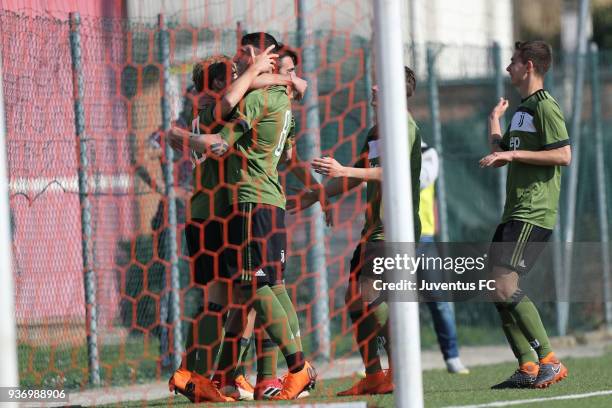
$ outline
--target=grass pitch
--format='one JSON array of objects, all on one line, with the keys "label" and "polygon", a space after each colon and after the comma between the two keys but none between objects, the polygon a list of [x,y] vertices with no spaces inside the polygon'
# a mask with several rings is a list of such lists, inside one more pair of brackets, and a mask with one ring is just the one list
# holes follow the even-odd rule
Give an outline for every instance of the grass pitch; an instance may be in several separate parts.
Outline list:
[{"label": "grass pitch", "polygon": [[[491,390],[490,386],[503,380],[515,370],[516,366],[511,363],[472,367],[470,375],[452,375],[443,370],[432,370],[424,372],[423,378],[426,407],[442,407],[468,405],[517,400],[541,399],[608,390],[612,390],[612,353],[608,352],[604,356],[596,358],[568,358],[563,360],[570,372],[567,379],[544,390]],[[366,401],[369,407],[393,407],[393,395],[374,396],[362,398],[339,398],[334,395],[339,391],[347,388],[353,383],[354,378],[318,381],[317,387],[310,398],[298,401],[302,404],[311,403],[323,403],[355,401]],[[579,399],[530,402],[518,406],[533,407],[531,406],[606,408],[612,407],[612,394]],[[120,403],[125,407],[158,407],[192,405],[187,399],[181,396],[146,402]],[[258,403],[211,404],[202,404],[198,406],[213,406],[217,407],[232,406],[256,406]],[[272,405],[268,402],[263,405]]]}]

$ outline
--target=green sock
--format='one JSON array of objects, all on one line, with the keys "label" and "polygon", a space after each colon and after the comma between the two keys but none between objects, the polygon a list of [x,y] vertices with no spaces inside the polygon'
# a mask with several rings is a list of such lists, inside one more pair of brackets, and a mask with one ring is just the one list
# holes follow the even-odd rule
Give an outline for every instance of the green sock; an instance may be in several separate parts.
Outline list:
[{"label": "green sock", "polygon": [[196,316],[193,323],[189,325],[189,328],[186,345],[187,357],[187,369],[195,372],[206,377],[212,371],[221,342],[223,324],[221,312],[223,308],[220,304],[209,302],[208,307]]},{"label": "green sock", "polygon": [[278,361],[277,348],[274,342],[270,338],[265,338],[263,330],[258,330],[256,336],[257,337],[256,341],[257,345],[256,349],[257,367],[257,382],[264,380],[273,379],[277,378],[276,370]]},{"label": "green sock", "polygon": [[536,352],[539,358],[542,359],[552,351],[549,339],[539,314],[535,306],[531,300],[518,289],[512,297],[508,308],[524,336],[528,340],[530,345]]},{"label": "green sock", "polygon": [[520,365],[530,362],[537,362],[537,358],[531,346],[523,333],[518,326],[516,321],[508,309],[506,304],[501,302],[495,304],[502,322],[502,327],[508,342],[512,350]]},{"label": "green sock", "polygon": [[350,316],[356,328],[356,338],[364,364],[366,373],[371,374],[381,371],[380,357],[378,351],[378,342],[377,338],[388,317],[388,308],[386,304],[377,304],[373,303],[368,305],[366,311],[359,311],[351,312]]},{"label": "green sock", "polygon": [[276,295],[287,315],[289,324],[294,335],[295,340],[299,351],[303,351],[301,340],[299,322],[297,314],[294,306],[290,298],[285,285],[278,285],[272,286],[272,290]]},{"label": "green sock", "polygon": [[266,285],[257,289],[255,298],[253,302],[253,306],[257,313],[257,317],[263,325],[270,339],[279,347],[285,358],[288,367],[291,372],[299,371],[303,367],[304,362],[303,352],[299,350],[289,323],[287,315],[278,299],[272,290],[270,286]]},{"label": "green sock", "polygon": [[232,378],[236,378],[241,375],[246,378],[246,368],[249,351],[251,343],[251,338],[248,339],[243,336],[240,340],[239,350],[238,357],[238,363],[233,372]]}]

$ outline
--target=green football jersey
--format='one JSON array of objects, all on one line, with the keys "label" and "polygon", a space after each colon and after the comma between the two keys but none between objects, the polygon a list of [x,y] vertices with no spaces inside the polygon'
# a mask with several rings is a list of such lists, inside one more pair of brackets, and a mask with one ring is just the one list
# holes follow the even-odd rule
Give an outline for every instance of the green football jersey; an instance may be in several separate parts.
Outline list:
[{"label": "green football jersey", "polygon": [[[509,164],[506,191],[507,196],[502,221],[519,220],[544,228],[553,229],[556,221],[561,183],[561,166],[547,166],[533,165],[514,161]],[[522,150],[535,151],[550,150],[569,145],[570,142],[563,115],[558,104],[547,91],[539,90],[523,100],[514,114],[511,122],[499,146],[505,150]]]},{"label": "green football jersey", "polygon": [[[420,130],[411,115],[409,113],[408,132],[409,148],[412,188],[413,215],[415,231],[415,242],[419,242],[420,236],[419,201],[420,194],[421,144]],[[382,191],[380,182],[373,180],[367,182],[367,206],[365,216],[366,221],[362,233],[362,237],[366,237],[368,241],[380,241],[384,240],[384,227],[383,223],[384,215],[384,211],[382,199]],[[356,167],[380,167],[380,151],[381,147],[379,141],[377,126],[373,126],[368,133],[366,140],[361,152],[360,159],[356,164]]]},{"label": "green football jersey", "polygon": [[[228,215],[229,202],[228,201],[227,184],[224,175],[223,169],[227,159],[213,156],[205,157],[207,156],[191,151],[191,158],[194,165],[193,174],[193,183],[194,193],[191,198],[191,209],[190,213],[192,219],[208,219],[214,211],[214,215],[218,217],[224,217]],[[215,124],[216,120],[214,115],[215,101],[210,99],[198,108],[198,116],[192,122],[192,132],[197,134],[214,133],[218,132],[222,128],[222,124]]]},{"label": "green football jersey", "polygon": [[227,176],[230,186],[228,195],[230,204],[247,202],[271,205],[285,209],[286,200],[285,194],[280,182],[277,167],[282,153],[292,147],[293,124],[291,108],[291,103],[284,86],[274,86],[268,88],[252,91],[241,101],[238,111],[238,116],[234,123],[223,128],[220,132],[221,137],[234,148],[234,152],[227,161]]}]

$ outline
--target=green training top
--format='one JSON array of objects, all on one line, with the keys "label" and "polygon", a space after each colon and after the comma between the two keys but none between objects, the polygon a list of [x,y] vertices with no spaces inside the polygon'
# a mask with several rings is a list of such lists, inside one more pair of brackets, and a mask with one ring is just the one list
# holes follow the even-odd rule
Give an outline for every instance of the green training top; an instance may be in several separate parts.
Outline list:
[{"label": "green training top", "polygon": [[221,137],[230,145],[234,147],[235,153],[230,156],[227,162],[227,177],[230,185],[229,204],[246,202],[272,205],[284,209],[286,202],[284,191],[279,180],[277,165],[283,152],[292,148],[293,123],[291,108],[291,103],[284,86],[273,86],[268,88],[252,91],[242,100],[239,106],[237,119],[231,124],[223,128],[220,132]]},{"label": "green training top", "polygon": [[[224,217],[228,215],[228,211],[229,203],[224,172],[219,171],[226,165],[226,158],[218,158],[214,156],[207,157],[192,151],[192,160],[194,164],[193,175],[193,181],[194,193],[191,198],[191,210],[190,214],[192,219],[208,219],[213,211],[216,217]],[[215,101],[211,100],[198,108],[198,116],[192,123],[192,132],[198,134],[219,132],[222,127],[221,123],[213,127],[216,121],[214,115]],[[222,176],[220,179],[220,172]]]},{"label": "green training top", "polygon": [[[509,165],[507,177],[506,200],[502,222],[506,222],[510,220],[520,220],[547,229],[553,229],[556,222],[561,182],[561,166],[548,166],[534,165],[513,161]],[[523,100],[514,114],[511,122],[499,146],[505,150],[522,150],[535,151],[550,150],[569,145],[570,143],[563,115],[558,104],[547,91],[539,90]]]},{"label": "green training top", "polygon": [[[420,130],[410,114],[408,114],[408,132],[410,164],[411,171],[413,214],[415,233],[415,242],[419,242],[420,236],[419,201],[420,194],[421,144]],[[361,235],[369,241],[384,241],[384,229],[383,222],[384,210],[382,200],[382,196],[381,183],[375,180],[367,181],[367,206],[365,214],[365,224]],[[354,167],[380,167],[380,155],[381,147],[379,141],[377,126],[373,126],[369,131],[364,145],[361,151],[360,158]]]}]

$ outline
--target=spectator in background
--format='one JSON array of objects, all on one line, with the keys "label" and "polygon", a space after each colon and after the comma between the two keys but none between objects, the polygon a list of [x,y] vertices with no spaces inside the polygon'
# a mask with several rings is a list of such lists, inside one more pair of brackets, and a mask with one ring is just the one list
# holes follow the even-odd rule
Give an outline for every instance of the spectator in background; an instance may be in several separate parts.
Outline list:
[{"label": "spectator in background", "polygon": [[[421,141],[422,160],[420,178],[420,199],[419,216],[421,223],[421,234],[420,243],[426,245],[420,245],[420,251],[428,257],[438,257],[438,252],[434,243],[435,227],[435,182],[439,173],[439,159],[436,150]],[[469,374],[469,370],[464,366],[459,356],[454,310],[453,303],[436,301],[426,303],[430,310],[438,342],[449,373]]]}]

